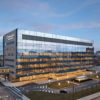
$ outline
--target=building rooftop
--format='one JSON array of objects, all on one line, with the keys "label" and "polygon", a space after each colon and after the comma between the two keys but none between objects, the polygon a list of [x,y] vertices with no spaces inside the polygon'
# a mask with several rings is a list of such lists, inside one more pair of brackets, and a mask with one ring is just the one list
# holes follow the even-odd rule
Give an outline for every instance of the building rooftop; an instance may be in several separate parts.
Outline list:
[{"label": "building rooftop", "polygon": [[66,36],[60,35],[49,33],[39,32],[27,30],[20,29],[16,29],[19,31],[17,32],[28,34],[26,35],[31,35],[45,37],[54,38],[66,40],[72,41],[73,39],[73,41],[82,42],[89,43],[93,43],[93,40],[89,40],[77,38]]}]

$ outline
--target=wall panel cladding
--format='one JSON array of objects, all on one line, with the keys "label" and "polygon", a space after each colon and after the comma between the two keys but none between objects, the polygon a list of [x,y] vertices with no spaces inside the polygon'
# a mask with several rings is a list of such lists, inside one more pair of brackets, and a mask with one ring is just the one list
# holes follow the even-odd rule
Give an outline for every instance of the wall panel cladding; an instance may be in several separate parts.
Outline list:
[{"label": "wall panel cladding", "polygon": [[24,35],[23,33],[22,38],[22,39],[29,40],[43,41],[48,42],[53,42],[58,43],[71,44],[79,45],[92,46],[94,44],[90,43],[80,42],[76,41],[72,41],[59,39],[50,38],[37,36],[28,35]]}]

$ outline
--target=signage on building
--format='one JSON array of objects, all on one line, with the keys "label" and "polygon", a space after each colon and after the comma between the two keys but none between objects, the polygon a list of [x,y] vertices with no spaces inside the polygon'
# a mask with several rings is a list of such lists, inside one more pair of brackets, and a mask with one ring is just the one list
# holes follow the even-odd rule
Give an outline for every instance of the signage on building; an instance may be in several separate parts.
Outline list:
[{"label": "signage on building", "polygon": [[10,34],[12,35],[7,35],[7,40],[11,40],[14,39],[14,34]]}]

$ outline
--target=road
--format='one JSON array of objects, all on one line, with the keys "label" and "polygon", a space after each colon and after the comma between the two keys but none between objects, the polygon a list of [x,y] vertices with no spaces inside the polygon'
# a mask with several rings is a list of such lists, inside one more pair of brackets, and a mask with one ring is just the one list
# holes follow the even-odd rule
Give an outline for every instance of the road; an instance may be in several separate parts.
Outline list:
[{"label": "road", "polygon": [[4,87],[1,83],[0,85],[0,100],[15,100],[15,99],[9,92],[6,87]]},{"label": "road", "polygon": [[[0,88],[0,89],[2,89],[2,90],[0,90],[0,100],[31,100],[25,96],[24,96],[24,94],[22,94],[22,92],[17,88],[15,86],[5,86],[5,85],[1,84],[2,85],[2,88]],[[7,95],[7,93],[10,95]],[[6,92],[8,92],[6,93]],[[5,90],[5,91],[4,90]],[[6,93],[6,94],[5,93]],[[4,95],[4,96],[3,96]],[[3,99],[2,98],[3,98]]]}]

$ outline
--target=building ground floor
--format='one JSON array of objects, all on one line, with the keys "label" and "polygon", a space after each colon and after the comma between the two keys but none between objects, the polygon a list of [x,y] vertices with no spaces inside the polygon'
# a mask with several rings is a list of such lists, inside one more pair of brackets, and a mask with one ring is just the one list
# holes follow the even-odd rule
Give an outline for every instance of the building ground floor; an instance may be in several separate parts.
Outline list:
[{"label": "building ground floor", "polygon": [[27,76],[29,75],[21,77],[16,78],[18,77],[13,77],[11,72],[9,68],[3,67],[4,68],[0,68],[0,78],[1,76],[0,80],[1,78],[1,82],[3,78],[3,81],[7,81],[18,82],[25,82],[26,80],[26,84],[28,82],[33,82],[37,83],[41,82],[39,83],[43,82],[47,81],[45,82],[56,80],[61,80],[68,79],[83,75],[91,74],[91,72],[90,71],[86,71],[86,69],[79,69],[81,70],[77,69],[68,70],[62,73],[61,72],[59,73],[49,73],[43,74],[33,75]]},{"label": "building ground floor", "polygon": [[[21,79],[20,80],[19,82],[13,82],[11,83],[15,86],[20,86],[32,83],[41,84],[49,83],[58,81],[65,80],[77,77],[83,75],[91,75],[92,73],[92,72],[84,70],[79,70],[75,71],[66,73],[58,74],[51,73],[44,75],[38,75],[33,78],[35,79],[31,79],[32,76],[30,76],[30,80],[23,81],[25,80]],[[9,86],[10,85],[9,82],[5,84]]]}]

